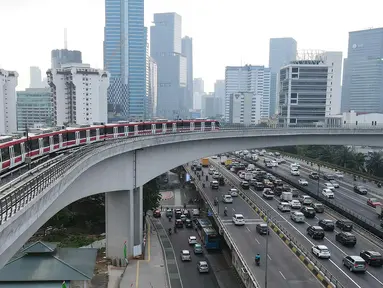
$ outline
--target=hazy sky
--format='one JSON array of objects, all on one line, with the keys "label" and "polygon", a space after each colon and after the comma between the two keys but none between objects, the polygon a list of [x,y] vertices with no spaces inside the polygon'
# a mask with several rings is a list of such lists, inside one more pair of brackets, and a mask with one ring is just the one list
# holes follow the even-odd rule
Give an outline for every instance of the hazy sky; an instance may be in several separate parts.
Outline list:
[{"label": "hazy sky", "polygon": [[[253,0],[145,0],[145,24],[150,27],[155,12],[177,12],[183,17],[182,33],[194,38],[194,77],[202,77],[205,81],[205,90],[212,91],[215,79],[224,79],[224,66],[245,64],[268,65],[268,45],[270,37],[294,37],[298,43],[298,49],[317,49],[343,51],[346,57],[347,50],[348,32],[372,27],[376,28],[383,26],[383,0],[346,1],[338,0],[323,0],[319,1],[301,0],[271,0],[267,1]],[[39,66],[44,72],[50,67],[50,50],[63,48],[64,28],[68,28],[68,49],[82,50],[84,63],[88,63],[95,68],[103,68],[103,59],[104,0],[0,0],[0,67],[9,70],[16,70],[20,73],[18,90],[29,86],[29,66]]]}]

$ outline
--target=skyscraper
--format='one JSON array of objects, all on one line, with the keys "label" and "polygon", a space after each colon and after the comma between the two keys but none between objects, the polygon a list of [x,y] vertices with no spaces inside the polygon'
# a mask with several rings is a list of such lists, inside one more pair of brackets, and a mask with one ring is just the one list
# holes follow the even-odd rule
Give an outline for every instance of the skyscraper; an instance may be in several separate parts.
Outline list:
[{"label": "skyscraper", "polygon": [[185,36],[182,40],[182,54],[186,57],[187,61],[187,85],[185,94],[186,108],[188,109],[192,109],[193,107],[193,42],[191,37]]},{"label": "skyscraper", "polygon": [[147,94],[146,75],[146,40],[144,25],[144,0],[105,0],[105,19],[104,42],[104,69],[110,72],[111,76],[108,91],[108,121],[112,122],[120,120],[143,120],[146,116],[146,110],[145,103]]},{"label": "skyscraper", "polygon": [[35,66],[31,66],[30,69],[30,84],[29,88],[44,88],[45,85],[44,84],[42,80],[42,76],[40,68]]},{"label": "skyscraper", "polygon": [[349,33],[348,51],[348,57],[344,61],[344,66],[341,109],[343,113],[352,110],[358,112],[379,113],[383,113],[383,28],[377,28],[368,30],[354,31]]},{"label": "skyscraper", "polygon": [[51,50],[51,67],[52,69],[59,68],[64,64],[73,63],[78,63],[76,64],[82,63],[82,52],[75,50],[61,49]]},{"label": "skyscraper", "polygon": [[214,85],[214,92],[215,96],[218,100],[218,107],[217,114],[221,115],[225,115],[225,80],[216,80],[216,81]]},{"label": "skyscraper", "polygon": [[9,71],[0,69],[0,135],[9,134],[17,131],[16,104],[16,87],[18,83],[18,73],[14,71]]},{"label": "skyscraper", "polygon": [[278,95],[277,91],[278,87],[278,74],[280,70],[283,66],[296,59],[297,49],[297,43],[295,39],[291,38],[271,38],[269,45],[269,67],[271,71],[271,82],[270,105],[270,116],[274,115],[277,109]]},{"label": "skyscraper", "polygon": [[330,70],[330,78],[328,79],[330,82],[330,92],[329,96],[326,101],[327,101],[326,106],[326,116],[336,115],[341,113],[341,81],[342,63],[343,57],[341,51],[325,51],[322,57],[326,65],[328,65]]},{"label": "skyscraper", "polygon": [[185,91],[187,83],[187,62],[186,57],[182,55],[181,30],[181,16],[176,13],[160,13],[154,15],[154,22],[155,26],[151,26],[150,40],[151,57],[156,61],[158,70],[158,97],[157,116],[172,119],[180,117],[187,117],[188,111],[185,101]]},{"label": "skyscraper", "polygon": [[194,78],[193,81],[193,109],[201,109],[202,107],[202,96],[205,92],[204,87],[204,80],[201,78]]}]

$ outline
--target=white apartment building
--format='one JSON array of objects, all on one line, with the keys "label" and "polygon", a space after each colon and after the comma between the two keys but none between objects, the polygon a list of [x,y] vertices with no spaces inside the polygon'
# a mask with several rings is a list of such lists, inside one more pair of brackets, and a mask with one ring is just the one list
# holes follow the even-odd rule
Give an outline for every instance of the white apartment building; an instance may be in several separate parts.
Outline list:
[{"label": "white apartment building", "polygon": [[49,69],[47,72],[48,83],[51,88],[53,100],[53,124],[61,126],[67,124],[92,124],[95,122],[107,123],[107,89],[109,85],[110,75],[108,72],[97,69],[91,68],[89,64],[79,64],[63,64],[61,68],[53,69]]},{"label": "white apartment building", "polygon": [[232,95],[236,93],[245,93],[246,95],[251,94],[253,100],[251,101],[252,105],[256,105],[256,103],[261,103],[256,107],[251,108],[251,111],[255,111],[260,108],[260,114],[255,113],[253,121],[254,123],[258,123],[260,119],[265,119],[269,118],[270,106],[270,89],[271,73],[269,68],[262,66],[244,65],[246,66],[230,66],[226,67],[225,78],[225,120],[230,122],[231,100]]},{"label": "white apartment building", "polygon": [[333,115],[326,117],[326,125],[333,127],[342,127],[340,126],[349,127],[367,127],[365,128],[377,126],[383,127],[383,114],[379,113],[359,113],[352,110],[348,112],[344,112],[338,115]]},{"label": "white apartment building", "polygon": [[229,122],[234,124],[253,125],[258,125],[261,119],[261,114],[262,98],[257,96],[256,93],[246,92],[238,92],[230,94],[229,103],[229,111],[228,115],[229,117]]},{"label": "white apartment building", "polygon": [[152,117],[157,115],[158,92],[158,73],[157,64],[154,59],[151,56],[149,59],[149,89],[148,106],[151,113],[150,113]]},{"label": "white apartment building", "polygon": [[343,59],[342,52],[332,51],[328,51],[323,53],[322,57],[326,65],[329,66],[329,72],[331,73],[330,77],[329,88],[331,93],[329,95],[326,100],[326,116],[335,115],[339,114],[341,111],[341,98],[342,90],[341,85],[342,65]]},{"label": "white apartment building", "polygon": [[9,134],[17,131],[17,127],[16,104],[17,100],[16,87],[18,84],[18,73],[14,71],[7,71],[0,68],[0,135]]}]

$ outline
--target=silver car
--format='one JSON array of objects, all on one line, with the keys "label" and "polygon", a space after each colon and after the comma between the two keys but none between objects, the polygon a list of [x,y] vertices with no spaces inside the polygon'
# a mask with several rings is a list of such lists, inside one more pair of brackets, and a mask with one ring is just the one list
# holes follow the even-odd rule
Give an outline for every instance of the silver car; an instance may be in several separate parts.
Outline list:
[{"label": "silver car", "polygon": [[207,273],[209,272],[209,268],[207,262],[205,261],[199,261],[197,264],[197,270],[201,273]]},{"label": "silver car", "polygon": [[191,255],[189,250],[182,250],[180,256],[181,256],[181,260],[184,261],[191,261]]},{"label": "silver car", "polygon": [[366,272],[367,268],[367,266],[365,260],[359,256],[345,256],[347,257],[343,258],[343,265],[347,267],[351,272]]}]

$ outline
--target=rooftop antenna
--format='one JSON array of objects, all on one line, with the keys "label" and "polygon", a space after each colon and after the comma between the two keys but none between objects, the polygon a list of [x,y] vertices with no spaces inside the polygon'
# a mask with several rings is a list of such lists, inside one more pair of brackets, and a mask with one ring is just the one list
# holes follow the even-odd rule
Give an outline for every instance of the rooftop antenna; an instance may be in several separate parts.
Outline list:
[{"label": "rooftop antenna", "polygon": [[67,28],[64,28],[64,49],[67,49]]}]

